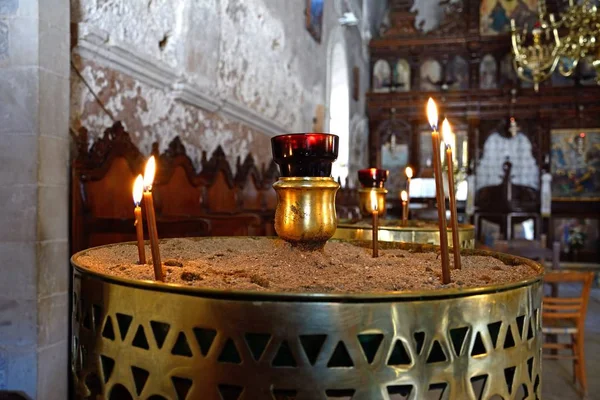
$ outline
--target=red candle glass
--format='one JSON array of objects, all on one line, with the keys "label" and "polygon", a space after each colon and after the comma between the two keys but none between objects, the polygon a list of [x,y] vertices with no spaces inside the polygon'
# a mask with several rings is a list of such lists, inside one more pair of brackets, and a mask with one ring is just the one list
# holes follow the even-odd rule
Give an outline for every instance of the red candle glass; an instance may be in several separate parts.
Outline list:
[{"label": "red candle glass", "polygon": [[389,175],[389,171],[384,169],[369,168],[367,169],[362,169],[358,171],[358,178],[363,188],[384,188],[385,181],[386,181]]},{"label": "red candle glass", "polygon": [[279,165],[282,177],[331,177],[332,163],[337,159],[339,144],[339,137],[333,134],[319,133],[306,133],[302,134],[288,134],[276,136],[271,139],[273,159]]}]

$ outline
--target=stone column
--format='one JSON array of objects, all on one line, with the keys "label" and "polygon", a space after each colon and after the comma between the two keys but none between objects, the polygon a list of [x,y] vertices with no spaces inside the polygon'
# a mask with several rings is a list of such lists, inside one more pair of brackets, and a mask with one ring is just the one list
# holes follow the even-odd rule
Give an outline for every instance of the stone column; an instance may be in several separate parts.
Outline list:
[{"label": "stone column", "polygon": [[63,400],[67,398],[69,273],[68,258],[68,165],[69,147],[68,124],[69,102],[69,0],[0,0],[0,158],[2,165],[0,172],[0,390],[20,391],[34,399]]}]

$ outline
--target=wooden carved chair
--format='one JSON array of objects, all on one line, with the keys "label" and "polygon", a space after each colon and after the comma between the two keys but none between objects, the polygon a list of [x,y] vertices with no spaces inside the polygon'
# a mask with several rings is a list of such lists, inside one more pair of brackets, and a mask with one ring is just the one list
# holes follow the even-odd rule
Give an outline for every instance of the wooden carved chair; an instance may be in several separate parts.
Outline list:
[{"label": "wooden carved chair", "polygon": [[78,153],[72,164],[71,173],[71,251],[75,252],[93,246],[123,241],[135,240],[135,231],[132,227],[134,216],[131,184],[137,175],[142,172],[144,157],[132,142],[119,121],[105,131],[102,137],[96,140],[88,152],[88,133],[83,127],[75,139]]},{"label": "wooden carved chair", "polygon": [[271,161],[266,169],[263,163],[262,172],[263,202],[267,210],[275,210],[277,206],[277,196],[275,191],[273,188],[273,184],[278,181],[280,176],[279,169],[277,165],[273,159]]},{"label": "wooden carved chair", "polygon": [[[552,296],[544,297],[542,311],[542,333],[555,339],[557,335],[568,335],[570,340],[566,343],[560,343],[554,340],[550,341],[546,340],[542,348],[551,352],[544,353],[544,358],[555,359],[569,359],[573,361],[574,382],[579,383],[583,394],[587,396],[587,386],[584,345],[584,324],[591,287],[594,277],[594,272],[566,272],[548,272],[544,278],[544,283],[552,285],[569,284],[581,284],[581,291],[578,297],[556,297]],[[568,354],[564,354],[564,350],[568,350]]]},{"label": "wooden carved chair", "polygon": [[[102,137],[96,140],[88,152],[87,145],[88,137],[85,129],[75,138],[78,154],[71,167],[71,253],[91,247],[106,244],[135,240],[132,188],[135,177],[143,171],[146,159],[131,141],[129,135],[118,121],[112,127],[107,129]],[[177,179],[169,179],[175,176],[182,181],[180,170],[189,174],[185,161],[176,158],[171,164],[163,160],[165,168],[161,165],[154,184],[157,227],[161,238],[174,237],[204,236],[210,234],[210,224],[206,219],[163,215],[161,205],[167,210],[182,207],[182,200],[172,207],[163,194],[170,189],[169,182],[178,185]],[[193,185],[187,185],[180,196],[175,195],[175,199],[194,197]],[[157,154],[157,148],[153,153]]]},{"label": "wooden carved chair", "polygon": [[244,163],[240,163],[240,159],[237,160],[237,172],[235,178],[235,185],[238,191],[238,197],[239,205],[242,211],[255,213],[261,216],[261,225],[258,234],[270,236],[274,235],[274,208],[267,208],[267,202],[271,193],[275,194],[274,190],[271,185],[265,184],[251,154],[245,158]]},{"label": "wooden carved chair", "polygon": [[238,200],[239,195],[231,169],[222,148],[218,146],[208,161],[204,151],[202,161],[202,170],[199,176],[205,183],[201,206],[205,216],[211,219],[212,234],[216,236],[229,235],[255,235],[259,234],[261,220],[258,214],[243,211]]}]

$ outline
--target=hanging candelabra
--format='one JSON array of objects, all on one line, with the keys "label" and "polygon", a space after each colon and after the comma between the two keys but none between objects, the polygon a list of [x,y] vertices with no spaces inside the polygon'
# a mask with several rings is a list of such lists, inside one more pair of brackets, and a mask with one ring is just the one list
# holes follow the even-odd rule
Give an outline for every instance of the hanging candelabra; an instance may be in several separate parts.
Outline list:
[{"label": "hanging candelabra", "polygon": [[546,14],[545,2],[541,0],[538,4],[538,21],[532,31],[533,40],[531,44],[525,45],[527,37],[527,26],[519,32],[514,20],[511,20],[511,37],[513,56],[513,65],[518,76],[522,80],[533,83],[535,91],[539,90],[539,83],[551,77],[557,67],[560,74],[564,76],[572,76],[579,63],[584,60],[590,63],[596,69],[596,80],[600,85],[600,19],[600,15],[596,6],[589,0],[585,0],[579,4],[575,4],[573,0],[569,0],[569,6],[557,21],[553,14]]},{"label": "hanging candelabra", "polygon": [[579,4],[575,4],[570,0],[568,9],[562,15],[561,19],[555,23],[556,29],[561,28],[567,33],[564,37],[559,37],[559,45],[558,54],[560,55],[559,68],[559,72],[564,76],[571,76],[580,62],[584,60],[590,63],[596,69],[596,81],[600,84],[600,14],[596,5],[589,0],[585,0]]}]

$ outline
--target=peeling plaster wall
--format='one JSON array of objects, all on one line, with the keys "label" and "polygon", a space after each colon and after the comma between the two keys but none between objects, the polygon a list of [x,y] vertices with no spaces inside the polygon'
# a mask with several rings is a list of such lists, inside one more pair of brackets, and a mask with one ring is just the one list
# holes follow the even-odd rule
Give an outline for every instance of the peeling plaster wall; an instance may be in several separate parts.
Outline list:
[{"label": "peeling plaster wall", "polygon": [[[128,1],[118,0],[71,0],[71,22],[81,22],[109,33],[111,41],[123,43],[138,48],[142,52],[175,68],[181,68],[181,52],[185,39],[187,23],[188,0],[132,0]],[[160,42],[164,43],[161,49]]]},{"label": "peeling plaster wall", "polygon": [[[317,104],[327,104],[327,53],[330,34],[335,29],[342,29],[348,56],[349,72],[355,65],[361,69],[361,95],[359,101],[351,100],[351,116],[364,116],[364,91],[368,85],[368,69],[359,30],[355,28],[340,28],[338,20],[343,0],[325,2],[322,39],[319,45],[305,29],[305,0],[143,0],[125,2],[118,0],[71,0],[72,22],[77,23],[80,32],[89,29],[105,33],[103,46],[119,46],[152,63],[168,66],[179,80],[210,94],[223,103],[232,102],[280,126],[283,131],[300,132],[311,130]],[[149,152],[152,141],[158,141],[162,150],[177,135],[181,136],[189,155],[198,162],[203,149],[210,154],[219,145],[223,146],[233,167],[237,156],[244,158],[250,151],[259,164],[270,161],[270,134],[226,116],[219,110],[212,112],[174,99],[172,85],[158,88],[145,84],[134,74],[120,73],[99,58],[74,56],[73,61],[90,88],[73,72],[71,79],[71,126],[76,129],[80,126],[88,127],[92,139],[113,123],[112,119],[100,107],[94,93],[116,120],[121,120],[143,152]],[[351,149],[351,154],[358,154],[362,162],[367,149]],[[366,131],[350,135],[368,135]],[[359,7],[359,0],[351,0]]]},{"label": "peeling plaster wall", "polygon": [[[153,88],[125,75],[76,57],[74,61],[86,81],[97,95],[100,101],[116,120],[124,121],[125,127],[142,152],[150,154],[152,142],[158,142],[161,152],[177,135],[181,138],[192,161],[199,167],[203,149],[210,156],[219,144],[226,150],[229,163],[234,168],[237,156],[243,160],[250,151],[259,164],[265,160],[270,160],[270,138],[239,123],[226,120],[215,113],[208,112],[172,99],[167,92]],[[102,133],[104,129],[112,124],[112,120],[100,106],[80,79],[71,79],[71,101],[72,119],[80,119],[82,124],[96,137]],[[74,115],[72,110],[80,110],[80,116]]]}]

